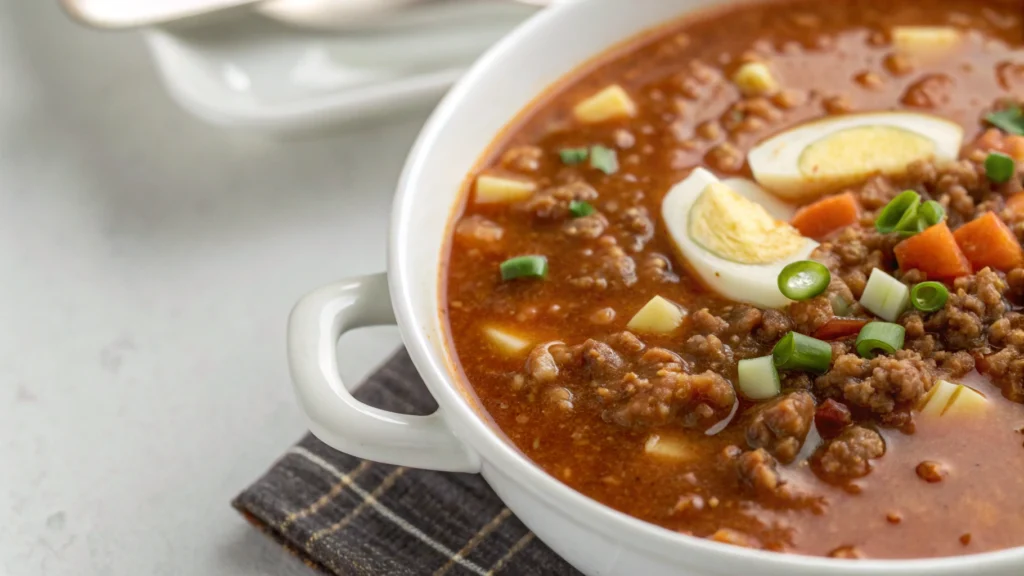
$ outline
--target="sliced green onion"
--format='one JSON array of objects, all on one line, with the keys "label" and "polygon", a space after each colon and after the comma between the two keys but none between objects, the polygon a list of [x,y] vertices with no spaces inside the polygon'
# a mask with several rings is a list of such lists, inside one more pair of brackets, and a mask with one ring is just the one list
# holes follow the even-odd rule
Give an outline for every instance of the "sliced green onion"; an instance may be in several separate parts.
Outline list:
[{"label": "sliced green onion", "polygon": [[740,360],[738,364],[738,379],[740,391],[744,396],[751,400],[765,400],[778,395],[782,391],[777,370],[774,364],[774,360],[772,355],[762,357]]},{"label": "sliced green onion", "polygon": [[572,200],[569,205],[569,211],[574,218],[584,217],[593,214],[596,210],[592,205],[585,201],[579,200]]},{"label": "sliced green onion", "polygon": [[619,168],[616,150],[597,145],[590,148],[590,166],[609,175],[616,173]]},{"label": "sliced green onion", "polygon": [[920,206],[918,213],[919,218],[924,224],[923,229],[942,222],[945,217],[946,213],[941,204],[933,200],[929,200]]},{"label": "sliced green onion", "polygon": [[900,225],[909,226],[910,222],[916,217],[917,208],[920,203],[920,196],[916,191],[908,190],[898,195],[883,208],[876,219],[875,225],[879,233],[887,234],[896,231]]},{"label": "sliced green onion", "polygon": [[527,255],[508,259],[500,264],[500,269],[502,280],[507,281],[520,278],[542,278],[546,277],[548,270],[548,264],[546,256],[536,255]]},{"label": "sliced green onion", "polygon": [[819,373],[823,373],[827,371],[831,363],[832,351],[831,345],[824,341],[791,331],[784,336],[775,346],[772,353],[774,362],[777,369],[788,370],[796,370]]},{"label": "sliced green onion", "polygon": [[575,165],[584,162],[589,157],[589,151],[585,146],[580,148],[568,148],[560,150],[559,154],[562,162],[567,165]]},{"label": "sliced green onion", "polygon": [[945,285],[941,283],[933,281],[919,283],[910,291],[910,302],[916,309],[925,312],[932,312],[943,308],[949,296],[949,292]]},{"label": "sliced green onion", "polygon": [[1024,113],[1019,106],[1011,106],[1009,108],[988,114],[985,118],[987,122],[1001,129],[1010,134],[1020,135],[1024,135]]},{"label": "sliced green onion", "polygon": [[890,275],[875,267],[871,273],[860,300],[862,306],[880,318],[891,322],[896,320],[906,308],[910,299],[910,290],[906,285]]},{"label": "sliced green onion", "polygon": [[852,312],[852,305],[844,297],[837,293],[829,294],[829,299],[832,309],[834,315],[838,317],[843,317],[850,316]]},{"label": "sliced green onion", "polygon": [[789,299],[799,301],[810,299],[824,292],[830,284],[831,276],[828,268],[818,262],[806,260],[792,263],[783,268],[778,277],[777,282],[779,290]]},{"label": "sliced green onion", "polygon": [[991,152],[986,158],[984,164],[985,169],[988,179],[996,183],[1004,183],[1010,180],[1016,172],[1016,164],[1013,158],[1005,154],[998,152]]},{"label": "sliced green onion", "polygon": [[922,231],[927,227],[923,219],[920,214],[920,203],[919,200],[916,204],[909,207],[902,218],[897,224],[894,231],[906,237],[916,234]]},{"label": "sliced green onion", "polygon": [[856,340],[855,347],[859,355],[864,358],[871,359],[880,351],[890,355],[903,347],[905,334],[904,326],[887,322],[870,322],[862,328]]}]

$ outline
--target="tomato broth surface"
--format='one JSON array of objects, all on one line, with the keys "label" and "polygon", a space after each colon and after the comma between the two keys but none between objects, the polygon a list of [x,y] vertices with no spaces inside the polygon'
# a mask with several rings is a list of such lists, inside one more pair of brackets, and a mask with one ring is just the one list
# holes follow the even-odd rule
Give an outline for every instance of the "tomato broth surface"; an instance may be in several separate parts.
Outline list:
[{"label": "tomato broth surface", "polygon": [[[1024,224],[1020,163],[1024,160],[1024,27],[1021,1],[792,0],[751,3],[702,13],[658,30],[592,63],[536,103],[497,142],[467,183],[466,203],[452,223],[443,283],[451,343],[465,382],[509,441],[552,476],[599,502],[643,520],[694,536],[769,550],[849,558],[915,558],[960,555],[1024,545],[1024,314],[1024,261],[1019,250]],[[777,388],[762,396],[778,342],[792,333],[815,340],[825,364],[779,370]],[[777,303],[778,267],[795,262],[819,263],[811,270],[828,275],[818,292]],[[893,312],[875,301],[874,293],[901,294],[933,281],[947,297],[931,310],[924,291]],[[730,188],[714,197],[702,183],[680,204],[692,213],[664,212],[663,203],[700,172]],[[758,147],[769,140],[800,147],[791,166],[755,165]],[[862,351],[859,340],[871,322],[898,346]],[[774,200],[736,194],[733,177],[762,186]],[[809,125],[822,132],[799,145],[796,131]],[[863,119],[863,126],[827,128],[840,119]],[[897,197],[908,190],[915,206],[902,212]],[[903,214],[896,230],[885,230],[885,219]],[[713,268],[724,258],[735,273]]]}]

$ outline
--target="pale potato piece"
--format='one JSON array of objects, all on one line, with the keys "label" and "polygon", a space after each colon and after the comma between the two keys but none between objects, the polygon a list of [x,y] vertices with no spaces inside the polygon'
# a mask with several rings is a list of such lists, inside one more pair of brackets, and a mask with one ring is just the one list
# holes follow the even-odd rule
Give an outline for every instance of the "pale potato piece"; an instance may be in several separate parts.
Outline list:
[{"label": "pale potato piece", "polygon": [[506,329],[492,326],[488,326],[483,329],[484,334],[494,347],[507,356],[519,356],[531,346],[531,342],[520,335],[514,334]]},{"label": "pale potato piece", "polygon": [[476,186],[475,202],[479,204],[500,203],[508,203],[527,199],[536,191],[537,187],[536,183],[527,180],[510,177],[488,175],[484,174],[477,177]]},{"label": "pale potato piece", "polygon": [[629,322],[626,327],[635,332],[659,334],[671,333],[681,325],[685,314],[681,307],[659,296],[655,296],[637,312]]},{"label": "pale potato piece", "polygon": [[644,449],[646,454],[656,457],[681,462],[692,461],[696,459],[697,455],[688,441],[681,437],[653,434],[647,438]]},{"label": "pale potato piece", "polygon": [[958,385],[939,379],[925,397],[920,407],[920,411],[922,415],[941,416],[955,392],[957,391]]},{"label": "pale potato piece", "polygon": [[922,415],[945,417],[955,415],[979,415],[987,409],[988,401],[981,393],[967,386],[954,384],[943,380],[939,380],[925,398],[920,409]]},{"label": "pale potato piece", "polygon": [[959,45],[962,39],[962,33],[956,28],[945,26],[897,26],[892,29],[892,38],[893,44],[897,51],[905,55],[932,54],[947,51]]},{"label": "pale potato piece", "polygon": [[732,79],[741,92],[745,96],[762,96],[774,94],[779,91],[779,85],[768,66],[761,62],[748,62],[740,67],[734,75]]},{"label": "pale potato piece", "polygon": [[599,92],[576,105],[573,109],[573,113],[577,120],[586,123],[596,123],[619,118],[632,117],[636,115],[637,111],[636,105],[625,90],[616,83],[605,88]]},{"label": "pale potato piece", "polygon": [[954,394],[942,416],[961,415],[978,415],[984,412],[988,406],[988,400],[980,393],[966,386],[961,385]]}]

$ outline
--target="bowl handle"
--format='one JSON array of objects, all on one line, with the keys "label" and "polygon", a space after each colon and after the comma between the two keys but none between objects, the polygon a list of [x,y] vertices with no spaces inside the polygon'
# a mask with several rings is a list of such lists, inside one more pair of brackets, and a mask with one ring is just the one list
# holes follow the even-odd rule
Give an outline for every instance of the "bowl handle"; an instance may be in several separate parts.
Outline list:
[{"label": "bowl handle", "polygon": [[344,385],[339,374],[336,347],[341,334],[365,326],[396,324],[391,304],[386,274],[377,274],[349,279],[316,290],[302,299],[290,314],[288,332],[288,353],[291,375],[299,400],[307,415],[310,429],[319,439],[334,448],[357,457],[397,465],[445,471],[479,472],[480,458],[459,440],[446,425],[440,410],[428,416],[403,415],[371,407],[354,398]]}]

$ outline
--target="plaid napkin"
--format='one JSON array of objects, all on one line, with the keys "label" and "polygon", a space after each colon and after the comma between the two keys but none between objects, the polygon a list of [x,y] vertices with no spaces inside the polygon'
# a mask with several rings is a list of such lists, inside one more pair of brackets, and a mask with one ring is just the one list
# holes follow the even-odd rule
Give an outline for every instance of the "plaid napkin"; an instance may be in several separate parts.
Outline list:
[{"label": "plaid napkin", "polygon": [[[433,472],[379,464],[334,451],[309,434],[285,454],[263,477],[238,496],[232,504],[246,519],[318,570],[339,575],[360,574],[414,575],[579,574],[541,542],[508,510],[479,475]],[[357,392],[357,398],[375,407],[411,414],[427,414],[437,408],[404,349],[387,361]]]}]

